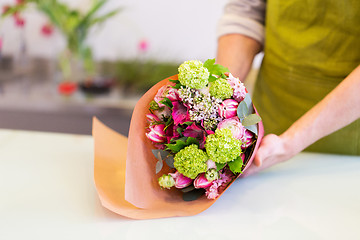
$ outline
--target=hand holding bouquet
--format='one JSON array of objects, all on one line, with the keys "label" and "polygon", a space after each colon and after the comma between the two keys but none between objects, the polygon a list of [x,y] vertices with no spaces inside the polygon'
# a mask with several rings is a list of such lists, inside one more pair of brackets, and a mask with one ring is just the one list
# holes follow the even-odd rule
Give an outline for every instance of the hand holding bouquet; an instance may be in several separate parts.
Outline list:
[{"label": "hand holding bouquet", "polygon": [[227,73],[228,69],[215,63],[214,59],[203,63],[195,60],[187,61],[179,66],[178,80],[170,80],[170,84],[165,85],[160,88],[154,98],[150,103],[149,112],[146,117],[149,124],[145,135],[153,142],[155,148],[152,152],[158,160],[156,166],[156,174],[160,172],[165,162],[171,170],[157,179],[160,187],[169,189],[173,187],[180,189],[183,193],[183,199],[187,201],[194,200],[205,193],[207,199],[214,199],[235,179],[244,171],[253,152],[258,133],[256,124],[260,122],[261,118],[255,114],[249,94],[240,80]]}]

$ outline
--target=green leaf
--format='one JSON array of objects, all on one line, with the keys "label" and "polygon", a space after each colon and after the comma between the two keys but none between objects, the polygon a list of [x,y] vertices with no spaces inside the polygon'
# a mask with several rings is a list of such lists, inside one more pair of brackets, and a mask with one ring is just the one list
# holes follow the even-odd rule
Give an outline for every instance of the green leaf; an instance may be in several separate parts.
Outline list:
[{"label": "green leaf", "polygon": [[238,173],[242,173],[243,160],[242,159],[240,155],[239,157],[238,157],[234,160],[230,162],[228,162],[228,165],[230,169],[234,174]]},{"label": "green leaf", "polygon": [[190,121],[186,121],[188,122],[184,122],[183,124],[188,125],[188,126],[194,123]]},{"label": "green leaf", "polygon": [[199,143],[197,139],[190,137],[186,138],[186,137],[182,138],[181,138],[175,141],[175,143],[171,144],[165,144],[169,150],[170,150],[174,153],[180,152],[179,151],[187,146],[192,145],[190,144],[195,144],[199,145]]},{"label": "green leaf", "polygon": [[208,69],[210,69],[215,63],[215,59],[208,59],[204,62],[203,66]]},{"label": "green leaf", "polygon": [[182,85],[179,83],[178,83],[174,86],[171,87],[175,89],[180,89]]},{"label": "green leaf", "polygon": [[164,97],[164,99],[159,102],[170,108],[171,110],[173,107],[173,105],[170,99],[166,97]]},{"label": "green leaf", "polygon": [[192,201],[196,200],[201,196],[204,194],[205,194],[205,189],[201,189],[203,188],[199,189],[195,189],[191,191],[187,192],[186,191],[183,195],[183,200],[186,201]]},{"label": "green leaf", "polygon": [[217,171],[218,171],[225,167],[226,163],[221,164],[223,163],[216,163]]},{"label": "green leaf", "polygon": [[[207,68],[210,73],[210,76],[215,75],[221,76],[223,74],[230,71],[229,70],[229,69],[221,65],[217,64],[215,64],[215,59],[207,59],[203,65],[206,69]],[[213,78],[212,81],[214,81]],[[210,79],[209,80],[210,82]]]},{"label": "green leaf", "polygon": [[215,82],[218,78],[212,75],[211,75],[208,80],[210,83],[213,82]]},{"label": "green leaf", "polygon": [[247,116],[246,116],[241,122],[244,127],[250,126],[258,123],[261,121],[261,117],[256,114],[251,114]]},{"label": "green leaf", "polygon": [[158,104],[155,100],[152,100],[149,105],[150,105],[149,109],[152,110],[159,110],[160,108]]}]

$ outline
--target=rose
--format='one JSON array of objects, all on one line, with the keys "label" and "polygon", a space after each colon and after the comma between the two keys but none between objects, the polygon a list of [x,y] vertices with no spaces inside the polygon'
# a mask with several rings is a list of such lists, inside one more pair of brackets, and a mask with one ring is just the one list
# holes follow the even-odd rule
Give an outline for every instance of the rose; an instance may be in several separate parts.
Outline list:
[{"label": "rose", "polygon": [[238,102],[232,99],[226,99],[219,105],[218,112],[221,117],[226,118],[231,118],[237,116],[237,112]]},{"label": "rose", "polygon": [[225,119],[218,124],[218,129],[229,128],[234,138],[241,140],[245,134],[246,129],[243,126],[237,117],[232,117],[234,118],[229,118]]}]

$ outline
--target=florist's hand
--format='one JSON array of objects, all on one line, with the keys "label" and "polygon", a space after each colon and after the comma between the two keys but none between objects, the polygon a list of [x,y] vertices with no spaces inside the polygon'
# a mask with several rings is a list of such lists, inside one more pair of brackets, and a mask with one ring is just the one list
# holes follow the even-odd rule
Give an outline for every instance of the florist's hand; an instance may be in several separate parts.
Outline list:
[{"label": "florist's hand", "polygon": [[245,177],[251,175],[269,167],[280,162],[287,160],[293,156],[287,151],[286,143],[282,137],[272,134],[270,134],[265,136],[262,140],[259,148],[256,154],[253,162],[245,172],[242,176]]}]

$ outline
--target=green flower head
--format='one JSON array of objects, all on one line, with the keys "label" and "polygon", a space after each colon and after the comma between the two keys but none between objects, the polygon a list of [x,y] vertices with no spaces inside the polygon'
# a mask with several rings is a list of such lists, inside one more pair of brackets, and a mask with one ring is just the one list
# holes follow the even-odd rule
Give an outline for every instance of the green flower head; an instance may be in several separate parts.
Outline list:
[{"label": "green flower head", "polygon": [[208,83],[208,81],[210,74],[207,68],[204,67],[202,62],[201,61],[193,60],[189,60],[191,61],[187,61],[180,65],[178,69],[179,73],[178,75],[178,79],[182,85],[192,88],[199,89],[204,88]]},{"label": "green flower head", "polygon": [[233,90],[231,86],[226,79],[222,78],[220,78],[211,84],[209,91],[210,95],[216,98],[218,98],[222,100],[230,98],[233,94]]},{"label": "green flower head", "polygon": [[207,168],[207,166],[206,162],[208,158],[207,154],[202,150],[198,148],[197,144],[192,144],[179,151],[175,156],[174,159],[174,166],[180,173],[189,178],[194,179],[198,176],[197,175],[203,172],[206,172]]},{"label": "green flower head", "polygon": [[210,159],[217,163],[226,163],[232,161],[238,157],[241,153],[241,147],[242,141],[235,139],[232,135],[231,130],[227,128],[221,129],[216,129],[215,134],[212,134],[207,137],[205,145],[206,151]]},{"label": "green flower head", "polygon": [[173,177],[169,174],[170,175],[163,174],[165,175],[161,176],[158,180],[158,184],[159,182],[160,187],[169,189],[175,185],[175,181]]}]

